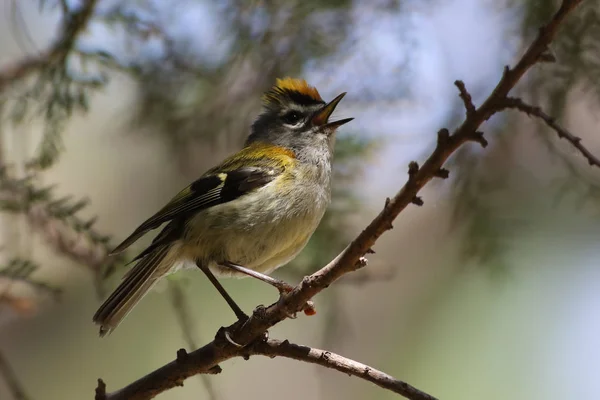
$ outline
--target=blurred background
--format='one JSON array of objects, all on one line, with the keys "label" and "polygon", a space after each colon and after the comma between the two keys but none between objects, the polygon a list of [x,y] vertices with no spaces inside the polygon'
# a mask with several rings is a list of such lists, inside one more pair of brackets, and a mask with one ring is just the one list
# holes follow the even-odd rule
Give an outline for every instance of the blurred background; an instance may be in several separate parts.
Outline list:
[{"label": "blurred background", "polygon": [[[152,239],[147,237],[123,257],[107,258],[107,252],[184,186],[241,145],[260,107],[260,94],[272,85],[276,77],[299,76],[316,86],[327,101],[344,90],[348,93],[336,116],[356,118],[338,133],[333,205],[306,250],[290,265],[274,275],[293,283],[326,263],[347,244],[405,182],[408,161],[423,161],[435,144],[436,132],[443,127],[453,129],[465,114],[453,80],[462,79],[479,105],[499,80],[504,65],[513,63],[556,9],[559,1],[425,0],[290,0],[286,1],[114,0],[0,0],[0,76],[12,76],[8,83],[0,81],[0,399],[37,400],[92,399],[97,378],[103,378],[111,392],[172,360],[181,346],[191,350],[211,340],[218,328],[234,321],[232,313],[203,275],[191,270],[171,276],[145,298],[111,336],[100,340],[91,316],[125,271],[124,263]],[[543,125],[522,115],[507,113],[493,117],[484,127],[490,147],[466,146],[450,160],[451,179],[433,182],[423,191],[424,207],[410,206],[376,245],[369,267],[343,279],[315,299],[318,315],[285,321],[270,331],[271,336],[337,352],[383,370],[441,399],[552,399],[600,397],[600,267],[600,173]],[[593,153],[600,155],[597,131],[600,89],[600,2],[587,0],[567,19],[551,49],[559,62],[535,66],[514,92],[544,109],[581,138]],[[294,360],[254,358],[224,362],[221,375],[189,378],[183,386],[160,395],[159,399],[390,399],[398,397],[358,379]],[[276,301],[278,293],[259,281],[221,280],[245,311]]]}]

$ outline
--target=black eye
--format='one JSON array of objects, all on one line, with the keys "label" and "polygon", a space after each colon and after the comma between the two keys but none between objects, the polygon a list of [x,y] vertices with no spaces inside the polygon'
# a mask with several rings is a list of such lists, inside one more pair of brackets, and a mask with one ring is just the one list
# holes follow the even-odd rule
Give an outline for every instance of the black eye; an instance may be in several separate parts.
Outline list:
[{"label": "black eye", "polygon": [[283,121],[287,124],[294,125],[299,122],[302,117],[300,113],[296,111],[290,111],[288,112],[282,116]]}]

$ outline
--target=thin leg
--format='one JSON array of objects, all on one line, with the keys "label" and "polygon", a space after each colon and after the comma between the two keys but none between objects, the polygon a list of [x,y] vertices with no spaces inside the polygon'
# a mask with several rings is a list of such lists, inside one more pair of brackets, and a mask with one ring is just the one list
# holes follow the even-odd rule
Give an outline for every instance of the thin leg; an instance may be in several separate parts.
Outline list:
[{"label": "thin leg", "polygon": [[289,292],[293,290],[293,286],[292,286],[285,282],[271,277],[267,275],[261,273],[239,265],[226,261],[221,264],[222,266],[230,269],[244,274],[262,281],[273,286],[278,289],[280,293],[285,293]]},{"label": "thin leg", "polygon": [[202,263],[197,261],[196,264],[201,271],[206,275],[209,280],[215,287],[228,304],[235,314],[239,320],[243,321],[248,319],[248,317],[235,302],[220,283],[213,274],[207,266]]}]

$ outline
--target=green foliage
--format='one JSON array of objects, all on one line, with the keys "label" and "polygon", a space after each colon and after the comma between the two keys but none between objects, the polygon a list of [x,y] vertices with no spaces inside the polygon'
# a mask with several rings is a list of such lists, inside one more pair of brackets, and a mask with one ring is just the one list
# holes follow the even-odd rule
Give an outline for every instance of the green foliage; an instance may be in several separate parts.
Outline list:
[{"label": "green foliage", "polygon": [[242,2],[230,4],[228,8],[215,18],[222,20],[228,34],[220,40],[228,44],[225,56],[216,61],[204,62],[188,52],[183,45],[175,46],[159,28],[154,28],[168,48],[165,57],[152,63],[147,63],[140,69],[140,103],[135,122],[144,126],[150,126],[178,151],[185,149],[190,140],[201,140],[208,144],[223,143],[242,143],[248,132],[248,127],[259,106],[259,94],[267,89],[278,77],[299,75],[306,62],[331,54],[346,36],[351,2],[346,0],[328,1],[312,1],[292,0],[284,3],[268,2]]},{"label": "green foliage", "polygon": [[[560,121],[565,115],[569,107],[570,94],[575,90],[582,90],[593,107],[600,105],[600,34],[600,2],[592,0],[582,2],[577,9],[561,26],[560,32],[550,50],[555,56],[558,62],[542,65],[535,69],[524,91],[531,101],[544,107],[547,113]],[[557,147],[554,134],[543,124],[537,124],[536,134],[540,144],[545,145],[549,155],[564,168],[565,174],[557,178],[551,189],[557,198],[563,198],[567,192],[579,194],[588,199],[594,198],[600,184],[590,173],[584,172],[583,163],[579,156]],[[526,40],[530,40],[537,32],[537,28],[558,9],[558,2],[538,0],[529,0],[523,4],[523,15],[522,34]],[[508,120],[507,129],[511,129],[516,120]],[[586,202],[583,198],[580,203]]]},{"label": "green foliage", "polygon": [[[76,113],[86,113],[89,109],[89,97],[91,93],[105,86],[108,82],[107,75],[101,74],[85,75],[71,71],[67,67],[67,59],[64,63],[47,65],[37,72],[35,77],[29,80],[14,83],[10,89],[11,95],[5,102],[6,115],[14,126],[30,123],[38,119],[44,126],[42,139],[35,157],[29,164],[29,168],[46,169],[53,165],[63,149],[62,134],[67,121]],[[87,55],[78,55],[79,61],[85,64]]]},{"label": "green foliage", "polygon": [[[528,88],[534,98],[547,108],[548,113],[558,118],[562,117],[567,107],[566,101],[571,90],[577,85],[584,85],[586,91],[594,97],[596,101],[600,100],[600,59],[598,55],[600,51],[600,3],[596,1],[584,1],[572,15],[562,24],[560,33],[552,45],[551,50],[555,55],[558,62],[544,65],[536,70]],[[550,18],[557,9],[555,2],[540,0],[531,0],[524,2],[523,9],[524,14],[522,28],[524,40],[531,40],[537,33],[537,28]]]},{"label": "green foliage", "polygon": [[40,267],[32,261],[18,258],[14,258],[9,260],[5,266],[0,267],[0,277],[9,279],[16,282],[23,282],[31,286],[38,291],[49,294],[56,299],[58,299],[61,293],[61,289],[57,288],[35,279],[31,277]]},{"label": "green foliage", "polygon": [[[54,222],[59,224],[58,229],[62,229],[66,235],[74,236],[84,241],[90,248],[89,254],[94,256],[99,250],[106,274],[110,274],[117,266],[124,264],[126,255],[120,254],[107,259],[107,255],[112,249],[111,236],[103,234],[95,228],[96,217],[85,219],[79,216],[81,212],[90,202],[86,199],[73,200],[72,196],[57,197],[55,186],[36,187],[33,176],[21,179],[11,178],[6,168],[0,168],[0,210],[11,213],[19,213],[28,215],[33,224],[46,224]],[[87,259],[81,256],[73,256],[78,262],[91,262],[91,267],[96,268],[97,259]],[[60,248],[62,253],[69,249]]]},{"label": "green foliage", "polygon": [[[487,267],[494,273],[508,268],[505,258],[511,239],[515,233],[533,224],[539,216],[530,207],[528,202],[536,201],[546,205],[553,199],[560,200],[570,195],[582,196],[582,203],[590,199],[600,186],[586,174],[581,174],[583,164],[578,156],[556,147],[555,134],[541,123],[532,132],[537,135],[538,143],[548,150],[548,155],[559,162],[564,172],[553,181],[552,185],[544,187],[538,183],[539,178],[528,174],[526,169],[514,173],[521,163],[525,165],[530,161],[517,159],[519,134],[531,135],[531,131],[522,133],[519,125],[525,117],[517,113],[504,114],[494,127],[484,132],[494,147],[486,150],[486,158],[476,149],[464,149],[452,160],[455,180],[453,188],[455,211],[453,217],[453,227],[464,232],[463,259]],[[600,97],[600,60],[597,56],[600,45],[600,3],[596,1],[584,1],[564,22],[557,37],[549,49],[558,61],[554,63],[540,63],[528,72],[527,78],[520,87],[518,95],[543,108],[547,113],[560,120],[569,108],[569,94],[576,88],[587,87],[586,91],[597,101]],[[510,2],[511,7],[522,17],[519,35],[523,47],[528,46],[538,33],[539,28],[549,21],[560,5],[560,1],[534,0]],[[509,169],[504,163],[514,160]],[[496,163],[495,158],[502,159],[504,164]]]},{"label": "green foliage", "polygon": [[506,196],[514,196],[511,192],[508,175],[498,172],[475,152],[463,147],[456,155],[451,163],[451,170],[458,169],[453,182],[454,206],[451,222],[451,230],[455,233],[459,233],[463,235],[461,246],[462,262],[468,266],[482,266],[495,273],[507,271],[508,267],[504,257],[509,248],[509,241],[516,230],[523,227],[524,221],[513,215],[507,215],[504,205]]}]

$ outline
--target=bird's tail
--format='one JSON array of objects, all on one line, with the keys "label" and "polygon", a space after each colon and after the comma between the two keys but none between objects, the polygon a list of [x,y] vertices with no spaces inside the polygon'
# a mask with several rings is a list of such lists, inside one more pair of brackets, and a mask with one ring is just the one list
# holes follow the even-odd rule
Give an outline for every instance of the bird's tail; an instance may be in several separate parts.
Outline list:
[{"label": "bird's tail", "polygon": [[160,277],[167,274],[173,266],[173,262],[172,257],[167,257],[172,246],[166,245],[158,248],[143,257],[123,278],[123,280],[117,288],[100,307],[93,317],[93,321],[100,326],[100,337],[104,336],[114,330],[132,309],[141,299],[154,285]]}]

